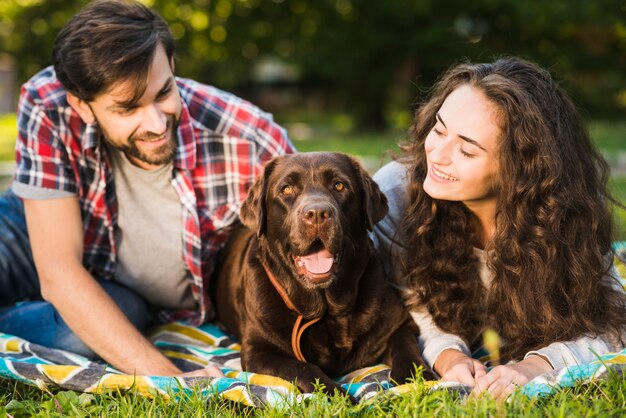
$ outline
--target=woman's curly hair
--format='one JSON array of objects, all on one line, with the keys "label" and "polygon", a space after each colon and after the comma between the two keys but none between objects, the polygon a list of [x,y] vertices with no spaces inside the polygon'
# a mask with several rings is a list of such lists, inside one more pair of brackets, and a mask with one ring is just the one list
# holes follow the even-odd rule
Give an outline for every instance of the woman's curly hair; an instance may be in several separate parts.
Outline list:
[{"label": "woman's curly hair", "polygon": [[[506,342],[499,352],[503,361],[522,358],[527,351],[558,341],[570,340],[586,335],[608,334],[623,342],[626,314],[624,295],[611,280],[605,279],[612,267],[611,248],[612,216],[608,204],[614,201],[607,189],[608,165],[591,142],[584,122],[572,102],[547,72],[534,64],[517,58],[504,58],[488,64],[463,63],[451,68],[437,81],[428,100],[418,107],[410,133],[410,141],[403,146],[411,177],[409,193],[411,202],[403,219],[405,231],[409,231],[409,269],[405,284],[414,291],[406,302],[411,306],[425,305],[439,328],[471,340],[486,327],[494,328]],[[501,134],[499,141],[499,176],[495,186],[497,199],[494,235],[486,247],[487,264],[493,273],[493,280],[487,289],[481,284],[474,251],[476,218],[463,203],[433,199],[422,189],[427,170],[424,141],[436,122],[436,114],[449,94],[461,85],[469,85],[481,91],[497,108]]]}]

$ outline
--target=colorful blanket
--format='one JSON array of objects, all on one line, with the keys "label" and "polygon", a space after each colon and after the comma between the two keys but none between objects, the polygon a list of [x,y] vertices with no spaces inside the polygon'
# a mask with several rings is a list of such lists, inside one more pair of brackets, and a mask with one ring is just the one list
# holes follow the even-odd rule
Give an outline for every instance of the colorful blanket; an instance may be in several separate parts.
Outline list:
[{"label": "colorful blanket", "polygon": [[[239,345],[217,327],[210,324],[199,327],[192,327],[179,323],[172,323],[159,328],[150,336],[154,344],[183,370],[193,370],[210,363],[219,366],[226,376],[222,378],[177,378],[150,376],[133,376],[124,374],[102,363],[94,362],[75,354],[39,346],[13,336],[0,333],[0,376],[37,385],[43,389],[54,387],[82,392],[97,393],[134,390],[143,395],[169,397],[181,392],[202,391],[203,395],[209,396],[213,395],[252,406],[271,405],[276,406],[292,404],[315,395],[300,393],[291,383],[276,377],[244,372],[240,366]],[[571,386],[578,382],[603,378],[613,371],[623,373],[626,369],[626,349],[621,352],[602,356],[591,364],[576,366],[556,373],[540,376],[523,387],[522,392],[529,396],[547,395],[563,387]],[[381,394],[400,394],[412,390],[412,383],[394,387],[389,380],[389,367],[382,365],[376,365],[358,370],[337,379],[350,394],[360,401],[370,399]],[[432,390],[454,390],[463,395],[468,393],[468,388],[459,384],[436,382],[424,382]]]}]

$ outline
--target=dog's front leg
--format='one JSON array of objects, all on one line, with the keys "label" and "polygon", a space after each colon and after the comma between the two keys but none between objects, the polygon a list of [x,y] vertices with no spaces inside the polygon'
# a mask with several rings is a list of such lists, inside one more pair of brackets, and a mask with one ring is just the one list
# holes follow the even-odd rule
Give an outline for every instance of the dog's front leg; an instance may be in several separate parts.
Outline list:
[{"label": "dog's front leg", "polygon": [[[323,391],[330,396],[334,395],[335,390],[343,394],[348,394],[338,384],[329,377],[315,364],[302,362],[293,357],[281,354],[279,348],[247,344],[247,349],[242,350],[242,366],[244,370],[251,372],[269,375],[276,376],[295,383],[300,390],[306,393],[314,392],[314,382],[323,385]],[[351,402],[356,403],[356,399],[349,395]]]},{"label": "dog's front leg", "polygon": [[397,330],[390,337],[387,350],[383,361],[391,366],[391,379],[397,384],[401,384],[413,376],[416,367],[423,366],[423,377],[427,380],[435,380],[435,377],[423,361],[421,356],[417,339],[419,330],[415,324],[409,319]]}]

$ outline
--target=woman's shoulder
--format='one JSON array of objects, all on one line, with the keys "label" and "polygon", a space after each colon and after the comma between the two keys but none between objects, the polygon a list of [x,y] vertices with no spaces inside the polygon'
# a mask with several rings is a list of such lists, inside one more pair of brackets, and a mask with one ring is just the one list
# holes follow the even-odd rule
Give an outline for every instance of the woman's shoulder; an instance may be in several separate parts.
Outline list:
[{"label": "woman's shoulder", "polygon": [[392,161],[381,168],[374,174],[373,179],[378,185],[380,189],[386,196],[388,200],[389,210],[389,217],[394,218],[399,218],[408,204],[408,188],[410,177],[407,165],[397,161]]},{"label": "woman's shoulder", "polygon": [[408,166],[405,164],[397,161],[393,161],[380,168],[373,176],[373,178],[379,186],[382,191],[385,192],[396,189],[405,190],[409,182],[409,175]]}]

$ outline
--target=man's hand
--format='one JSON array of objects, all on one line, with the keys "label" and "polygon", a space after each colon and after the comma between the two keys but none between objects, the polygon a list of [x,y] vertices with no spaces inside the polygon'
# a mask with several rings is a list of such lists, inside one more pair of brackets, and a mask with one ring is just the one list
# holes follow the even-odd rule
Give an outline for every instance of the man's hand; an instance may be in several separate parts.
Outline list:
[{"label": "man's hand", "polygon": [[441,376],[441,380],[446,381],[456,381],[474,388],[477,379],[484,377],[487,373],[487,369],[480,361],[472,359],[460,351],[453,349],[444,349],[439,355],[434,365],[435,371]]},{"label": "man's hand", "polygon": [[531,356],[526,359],[515,364],[509,365],[496,366],[486,374],[476,379],[476,384],[471,395],[476,396],[487,391],[494,399],[501,400],[505,399],[519,387],[524,385],[535,377],[548,371],[552,370],[551,365],[539,356]]},{"label": "man's hand", "polygon": [[195,370],[178,375],[178,377],[224,377],[224,375],[218,367],[210,365],[202,369]]}]

